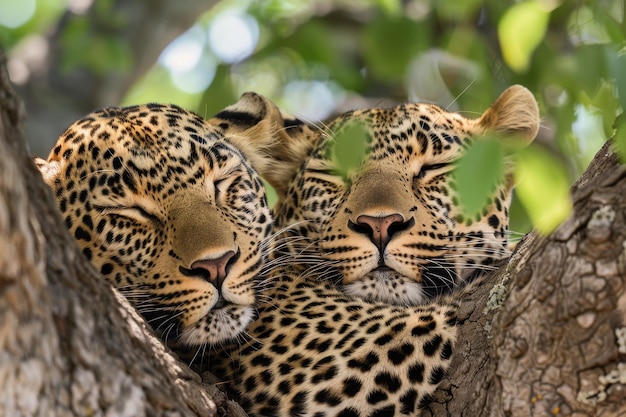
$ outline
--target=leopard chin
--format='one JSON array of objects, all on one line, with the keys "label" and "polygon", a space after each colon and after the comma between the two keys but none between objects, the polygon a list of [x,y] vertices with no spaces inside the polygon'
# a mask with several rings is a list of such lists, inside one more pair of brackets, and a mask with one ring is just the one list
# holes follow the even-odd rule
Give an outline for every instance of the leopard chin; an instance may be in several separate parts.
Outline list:
[{"label": "leopard chin", "polygon": [[232,304],[228,304],[220,308],[215,308],[210,311],[200,320],[194,325],[183,330],[180,335],[180,342],[189,346],[204,346],[202,345],[216,346],[232,340],[245,340],[245,331],[249,324],[256,316],[255,309],[250,306],[244,306]]},{"label": "leopard chin", "polygon": [[424,289],[423,284],[403,275],[392,269],[387,267],[381,267],[373,270],[354,282],[343,286],[343,290],[346,294],[362,298],[368,300],[381,302],[392,305],[409,306],[414,306],[422,304],[429,300],[428,295]]}]

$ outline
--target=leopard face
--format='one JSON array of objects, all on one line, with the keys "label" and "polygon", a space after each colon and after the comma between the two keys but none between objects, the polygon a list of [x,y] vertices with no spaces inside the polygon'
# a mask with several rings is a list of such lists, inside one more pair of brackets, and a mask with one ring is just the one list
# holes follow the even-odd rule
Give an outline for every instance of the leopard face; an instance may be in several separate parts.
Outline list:
[{"label": "leopard face", "polygon": [[214,345],[239,336],[253,318],[259,290],[259,276],[266,250],[264,245],[272,225],[263,185],[246,156],[223,130],[192,113],[172,105],[151,104],[97,111],[71,125],[59,139],[47,161],[36,160],[45,180],[52,189],[67,227],[84,254],[105,279],[125,295],[165,341],[186,346]]},{"label": "leopard face", "polygon": [[[508,211],[513,184],[510,174],[497,186],[481,213],[471,218],[465,216],[458,201],[452,173],[456,162],[469,145],[486,133],[498,134],[505,142],[515,135],[528,143],[536,136],[539,123],[537,103],[531,93],[521,86],[514,86],[505,91],[479,119],[469,119],[431,104],[411,103],[388,109],[373,109],[348,112],[329,122],[323,130],[311,126],[290,130],[298,123],[282,121],[286,132],[276,153],[278,163],[291,164],[292,179],[268,178],[282,194],[276,210],[276,225],[293,228],[295,234],[309,239],[305,248],[296,248],[295,253],[321,254],[325,262],[315,265],[318,278],[335,282],[347,294],[398,305],[417,305],[481,274],[497,260],[507,256]],[[367,143],[365,155],[358,167],[346,176],[336,175],[338,168],[332,157],[333,150],[346,127],[355,124],[361,127]]]}]

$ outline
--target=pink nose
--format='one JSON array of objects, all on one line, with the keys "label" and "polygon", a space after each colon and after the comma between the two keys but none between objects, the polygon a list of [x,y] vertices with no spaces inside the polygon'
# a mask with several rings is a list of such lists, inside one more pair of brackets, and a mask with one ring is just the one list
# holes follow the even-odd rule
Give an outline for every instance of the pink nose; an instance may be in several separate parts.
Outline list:
[{"label": "pink nose", "polygon": [[356,220],[356,224],[350,222],[349,227],[356,232],[367,235],[369,238],[378,248],[381,253],[390,241],[394,234],[409,227],[410,222],[404,222],[404,217],[400,214],[395,213],[390,215],[381,216],[359,215]]},{"label": "pink nose", "polygon": [[230,262],[235,254],[235,251],[226,251],[224,254],[217,258],[211,259],[207,259],[207,258],[194,261],[191,265],[191,271],[198,271],[200,275],[206,279],[219,290],[221,287],[227,275],[230,264]]}]

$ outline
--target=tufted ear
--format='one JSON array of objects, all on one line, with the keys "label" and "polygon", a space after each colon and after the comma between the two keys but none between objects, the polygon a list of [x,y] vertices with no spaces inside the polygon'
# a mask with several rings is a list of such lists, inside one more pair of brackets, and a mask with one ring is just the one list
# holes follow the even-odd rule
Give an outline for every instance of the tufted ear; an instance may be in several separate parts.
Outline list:
[{"label": "tufted ear", "polygon": [[33,160],[41,173],[44,180],[48,185],[52,185],[54,182],[60,170],[61,166],[58,161],[53,161],[49,162],[39,157],[34,157]]},{"label": "tufted ear", "polygon": [[499,133],[516,136],[528,143],[535,139],[540,125],[539,109],[536,100],[530,91],[524,87],[519,85],[514,85],[505,90],[496,100],[483,114],[478,120],[478,123],[487,130]]},{"label": "tufted ear", "polygon": [[314,146],[317,135],[315,130],[300,120],[281,113],[277,106],[264,97],[255,93],[249,92],[243,94],[238,102],[226,108],[208,121],[222,128],[227,139],[241,150],[261,176],[273,186],[279,197],[284,197],[291,180]]}]

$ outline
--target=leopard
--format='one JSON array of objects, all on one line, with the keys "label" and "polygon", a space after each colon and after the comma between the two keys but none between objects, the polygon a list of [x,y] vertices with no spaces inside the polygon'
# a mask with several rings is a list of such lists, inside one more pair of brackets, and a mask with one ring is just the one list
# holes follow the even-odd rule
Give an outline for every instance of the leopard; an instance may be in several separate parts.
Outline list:
[{"label": "leopard", "polygon": [[[129,301],[166,343],[174,347],[200,349],[239,337],[256,315],[256,304],[263,287],[263,270],[272,224],[272,218],[263,182],[252,165],[264,163],[258,156],[264,153],[262,141],[244,142],[245,128],[237,134],[230,134],[197,114],[172,104],[151,103],[122,107],[110,107],[92,112],[69,126],[59,138],[46,160],[36,157],[35,161],[46,183],[53,192],[62,219],[84,256],[102,277]],[[264,123],[255,123],[248,133],[254,135]]]},{"label": "leopard", "polygon": [[[506,89],[480,117],[471,119],[429,103],[408,103],[389,108],[377,108],[352,111],[342,114],[320,126],[301,126],[278,142],[273,165],[291,165],[266,180],[278,190],[279,200],[275,208],[275,224],[306,240],[291,252],[306,259],[305,254],[322,255],[322,262],[315,261],[317,278],[332,281],[347,294],[398,305],[419,305],[493,270],[497,264],[510,256],[509,210],[515,182],[513,174],[513,156],[502,161],[504,174],[494,185],[481,210],[468,214],[459,199],[455,174],[459,161],[472,145],[490,139],[506,150],[527,146],[537,135],[540,123],[538,105],[532,93],[524,87],[516,85]],[[365,149],[359,162],[347,172],[335,149],[340,145],[358,154],[359,142],[363,142]],[[286,123],[296,127],[296,121]]]},{"label": "leopard", "polygon": [[[472,120],[432,104],[411,103],[389,108],[351,111],[319,126],[283,114],[270,101],[251,92],[216,117],[223,123],[234,127],[238,120],[272,118],[274,140],[269,153],[273,168],[264,175],[279,195],[273,210],[275,232],[284,237],[276,240],[268,264],[273,264],[272,283],[258,307],[259,314],[247,329],[248,341],[228,344],[209,353],[210,372],[225,376],[223,384],[250,416],[347,417],[416,416],[450,371],[459,326],[457,314],[463,291],[434,291],[430,298],[424,294],[430,266],[445,267],[453,280],[467,280],[465,291],[483,283],[483,277],[470,280],[469,276],[501,254],[505,242],[509,202],[513,179],[507,174],[477,218],[462,219],[451,178],[451,170],[470,144],[491,131],[499,140],[530,143],[539,129],[539,110],[533,95],[523,86],[513,86],[505,90],[481,116]],[[347,177],[339,174],[329,149],[343,127],[354,121],[365,122],[368,150],[365,160]]]}]

